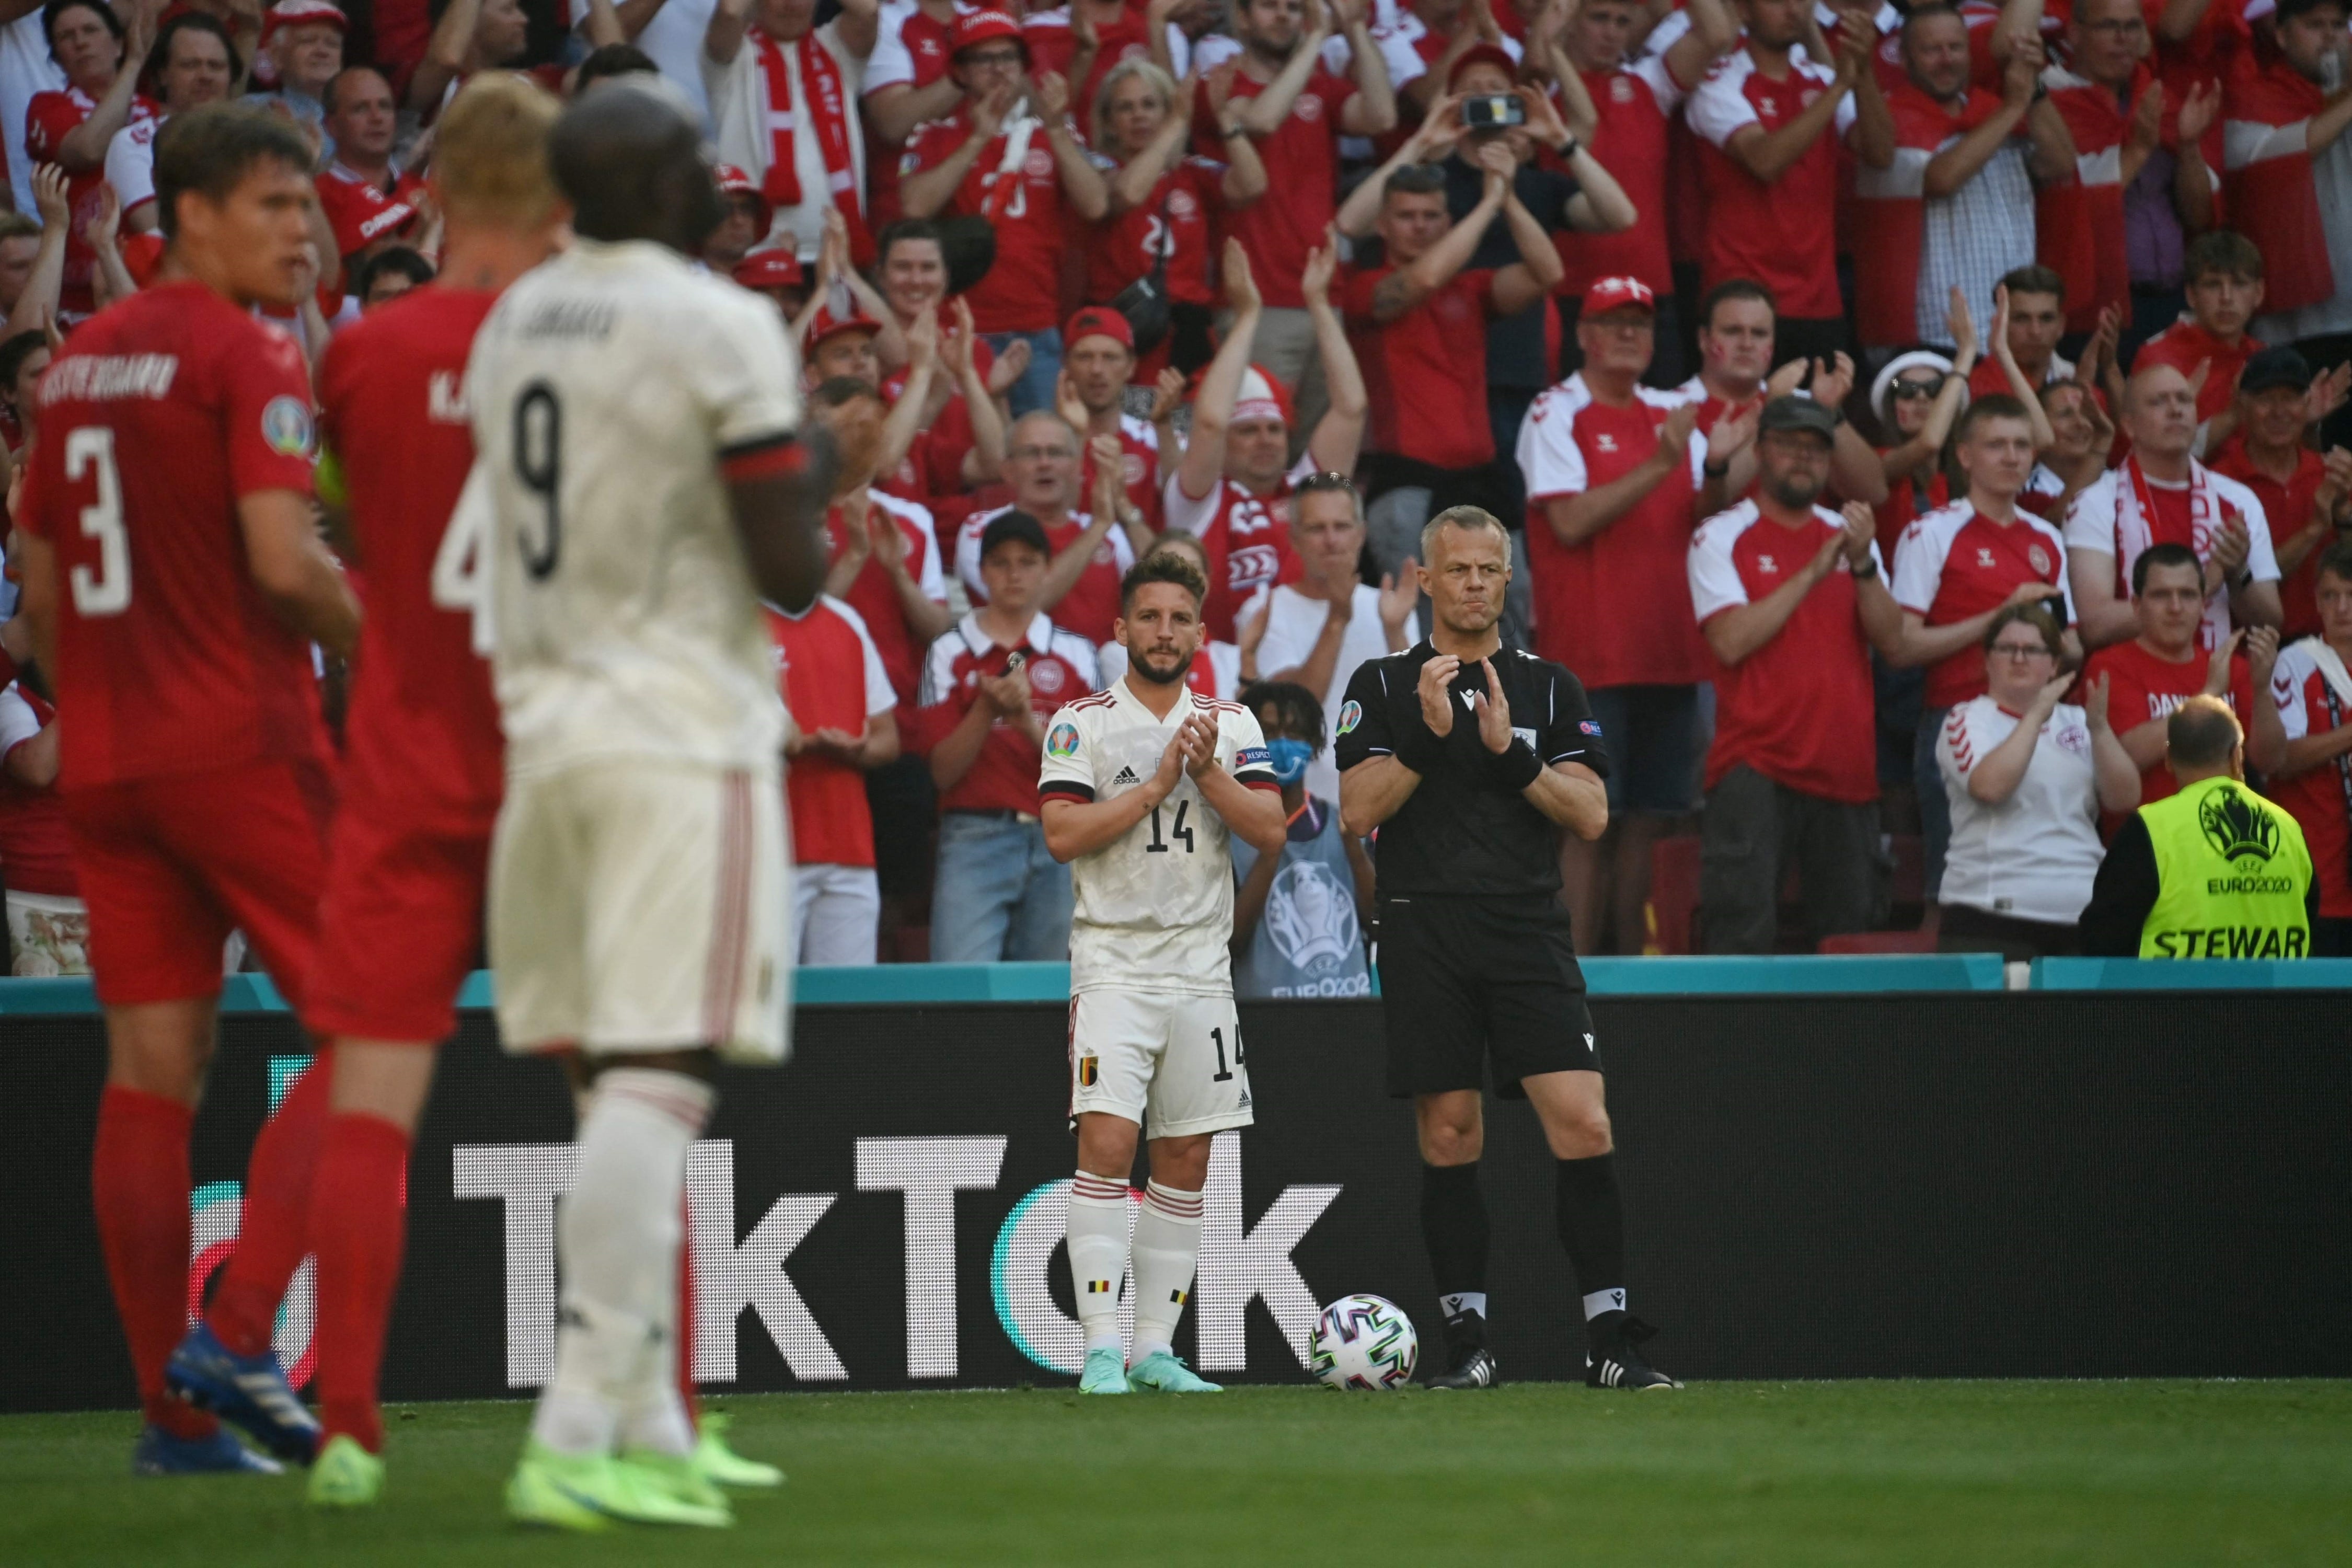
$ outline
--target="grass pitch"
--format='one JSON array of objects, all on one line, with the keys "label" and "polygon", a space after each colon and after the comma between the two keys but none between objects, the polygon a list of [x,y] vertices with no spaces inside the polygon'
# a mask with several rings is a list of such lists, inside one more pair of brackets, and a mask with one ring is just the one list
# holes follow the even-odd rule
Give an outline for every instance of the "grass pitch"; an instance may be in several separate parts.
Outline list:
[{"label": "grass pitch", "polygon": [[0,1421],[0,1563],[397,1565],[669,1563],[1314,1563],[1901,1564],[2342,1564],[2352,1561],[2352,1383],[1727,1383],[1645,1396],[1532,1384],[1473,1394],[1344,1395],[1313,1388],[1252,1388],[1213,1396],[1080,1401],[1066,1391],[722,1398],[740,1451],[783,1463],[792,1478],[781,1493],[740,1497],[735,1531],[551,1537],[508,1526],[498,1500],[529,1415],[522,1403],[407,1406],[393,1412],[386,1500],[367,1514],[327,1516],[305,1507],[300,1479],[137,1481],[126,1474],[135,1419],[128,1415],[17,1416]]}]

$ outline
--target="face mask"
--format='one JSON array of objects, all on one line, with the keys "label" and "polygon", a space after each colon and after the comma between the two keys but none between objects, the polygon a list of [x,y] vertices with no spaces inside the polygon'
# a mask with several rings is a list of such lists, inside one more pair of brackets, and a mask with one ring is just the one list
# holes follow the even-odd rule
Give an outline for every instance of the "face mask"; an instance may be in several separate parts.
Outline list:
[{"label": "face mask", "polygon": [[1301,782],[1314,752],[1312,746],[1303,741],[1284,737],[1271,740],[1268,743],[1272,769],[1278,783],[1287,785]]}]

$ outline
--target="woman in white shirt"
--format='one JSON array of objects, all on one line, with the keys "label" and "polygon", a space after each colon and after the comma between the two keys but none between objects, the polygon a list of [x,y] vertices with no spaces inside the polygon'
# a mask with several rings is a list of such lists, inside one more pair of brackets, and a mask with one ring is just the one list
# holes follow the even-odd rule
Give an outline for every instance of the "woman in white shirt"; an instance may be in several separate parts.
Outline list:
[{"label": "woman in white shirt", "polygon": [[1940,891],[1939,950],[1947,952],[1998,952],[2015,961],[2077,952],[2076,923],[2105,852],[2096,826],[2100,811],[2131,811],[2140,800],[2138,773],[2107,721],[2108,689],[2105,676],[2088,689],[2083,707],[2062,702],[2074,677],[2059,671],[2063,630],[2047,610],[2036,605],[2011,606],[1995,616],[1985,635],[1988,693],[1952,709],[1936,749],[1952,812],[1952,843]]}]

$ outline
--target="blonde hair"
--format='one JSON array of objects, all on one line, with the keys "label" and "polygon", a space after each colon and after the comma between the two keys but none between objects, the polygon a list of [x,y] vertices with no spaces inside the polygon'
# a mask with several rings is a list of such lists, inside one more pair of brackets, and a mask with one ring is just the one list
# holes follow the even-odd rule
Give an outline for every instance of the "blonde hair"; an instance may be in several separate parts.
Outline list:
[{"label": "blonde hair", "polygon": [[1139,78],[1158,94],[1164,110],[1170,116],[1181,112],[1184,106],[1178,104],[1178,84],[1169,73],[1149,58],[1124,59],[1109,70],[1101,81],[1092,109],[1093,145],[1098,150],[1108,148],[1108,123],[1109,106],[1114,91],[1126,79]]},{"label": "blonde hair", "polygon": [[445,212],[452,220],[528,227],[546,222],[561,200],[550,171],[547,150],[550,132],[562,109],[559,100],[523,76],[509,72],[483,72],[467,80],[440,117],[435,137],[432,175]]}]

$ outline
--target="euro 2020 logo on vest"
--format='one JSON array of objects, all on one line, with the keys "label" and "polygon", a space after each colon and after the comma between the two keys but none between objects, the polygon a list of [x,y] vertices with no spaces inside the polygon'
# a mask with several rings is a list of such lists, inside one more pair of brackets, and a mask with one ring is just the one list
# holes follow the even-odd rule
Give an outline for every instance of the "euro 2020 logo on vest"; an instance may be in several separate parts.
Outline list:
[{"label": "euro 2020 logo on vest", "polygon": [[[1282,956],[1311,987],[1340,974],[1349,968],[1349,958],[1359,947],[1360,929],[1351,890],[1328,866],[1311,860],[1296,860],[1280,868],[1269,893],[1264,918]],[[1327,994],[1338,993],[1300,987],[1303,994]]]},{"label": "euro 2020 logo on vest", "polygon": [[2232,861],[2252,855],[2267,864],[2277,851],[2280,835],[2275,822],[2264,812],[2249,802],[2239,788],[2226,784],[2211,792],[2199,805],[2199,825],[2207,840],[2224,859]]}]

